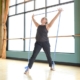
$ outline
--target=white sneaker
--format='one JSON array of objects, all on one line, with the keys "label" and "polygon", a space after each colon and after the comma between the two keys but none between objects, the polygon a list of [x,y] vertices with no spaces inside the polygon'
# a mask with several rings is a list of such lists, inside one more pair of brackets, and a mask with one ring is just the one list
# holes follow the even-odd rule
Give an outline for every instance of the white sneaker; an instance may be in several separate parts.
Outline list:
[{"label": "white sneaker", "polygon": [[29,72],[29,67],[27,66],[24,68],[26,69],[24,73],[25,74]]},{"label": "white sneaker", "polygon": [[51,67],[51,70],[54,71],[55,71],[55,63],[53,63]]}]

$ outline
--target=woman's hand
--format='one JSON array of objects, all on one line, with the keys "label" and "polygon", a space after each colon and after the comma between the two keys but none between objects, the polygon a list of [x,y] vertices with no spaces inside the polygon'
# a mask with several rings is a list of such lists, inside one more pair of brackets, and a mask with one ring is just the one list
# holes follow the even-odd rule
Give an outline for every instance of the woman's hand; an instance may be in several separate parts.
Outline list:
[{"label": "woman's hand", "polygon": [[59,8],[58,11],[61,12],[64,10],[61,8]]},{"label": "woman's hand", "polygon": [[34,17],[34,13],[32,16],[32,20]]}]

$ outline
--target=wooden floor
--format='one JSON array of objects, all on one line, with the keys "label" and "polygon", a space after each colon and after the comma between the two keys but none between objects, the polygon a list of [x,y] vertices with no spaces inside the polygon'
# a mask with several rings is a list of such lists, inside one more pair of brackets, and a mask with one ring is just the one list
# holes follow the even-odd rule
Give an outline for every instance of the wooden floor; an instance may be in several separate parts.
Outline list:
[{"label": "wooden floor", "polygon": [[39,63],[34,63],[34,64],[31,70],[30,71],[29,75],[25,75],[23,74],[24,72],[24,68],[27,64],[27,62],[26,61],[22,61],[10,60],[6,60],[0,59],[0,80],[80,80],[80,68],[78,67],[67,66],[61,65],[56,65],[55,68],[57,70],[53,71],[50,71],[48,65],[49,64]]}]

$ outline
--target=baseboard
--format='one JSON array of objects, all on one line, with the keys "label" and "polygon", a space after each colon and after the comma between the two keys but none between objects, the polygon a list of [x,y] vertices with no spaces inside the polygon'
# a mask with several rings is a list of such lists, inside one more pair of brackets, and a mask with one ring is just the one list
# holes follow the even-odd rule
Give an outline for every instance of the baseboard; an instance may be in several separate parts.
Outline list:
[{"label": "baseboard", "polygon": [[[55,61],[55,64],[66,65],[71,66],[75,66],[80,67],[80,63],[75,63],[63,62],[59,62]],[[28,61],[28,59],[17,58],[7,57],[7,59],[15,60]],[[45,63],[49,63],[47,61],[39,60],[35,60],[35,62]]]}]

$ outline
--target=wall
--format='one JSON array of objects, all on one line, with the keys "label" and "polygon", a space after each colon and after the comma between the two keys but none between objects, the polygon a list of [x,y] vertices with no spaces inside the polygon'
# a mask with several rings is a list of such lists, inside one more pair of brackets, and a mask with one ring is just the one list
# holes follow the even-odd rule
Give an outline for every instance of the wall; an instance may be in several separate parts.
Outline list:
[{"label": "wall", "polygon": [[[80,0],[75,0],[75,7],[74,5],[75,9],[75,34],[80,34]],[[77,62],[79,62],[80,64],[80,37],[76,37],[75,40],[75,55],[76,53],[75,57],[77,58]]]},{"label": "wall", "polygon": [[[56,53],[56,56],[55,61],[62,62],[75,63],[80,63],[80,48],[79,50],[80,46],[80,37],[76,37],[74,38],[75,40],[75,53],[74,54],[70,53],[71,54],[64,53],[66,54],[62,53]],[[80,0],[74,0],[75,2],[75,7],[74,5],[75,12],[75,16],[74,14],[75,18],[75,24],[74,22],[75,26],[75,34],[80,34],[80,21],[79,23],[80,19]],[[27,59],[28,57],[28,52],[23,52],[11,51],[7,51],[7,57],[18,58]],[[37,57],[37,60],[46,60],[46,57],[44,53],[40,53]],[[53,53],[51,53],[52,55],[52,59],[53,57]],[[29,54],[29,55],[33,55],[31,54],[33,53]]]}]

